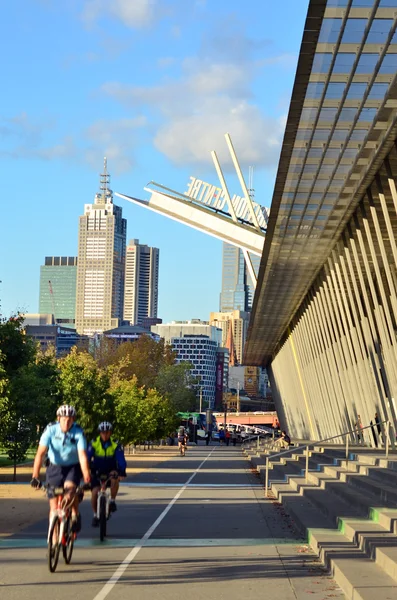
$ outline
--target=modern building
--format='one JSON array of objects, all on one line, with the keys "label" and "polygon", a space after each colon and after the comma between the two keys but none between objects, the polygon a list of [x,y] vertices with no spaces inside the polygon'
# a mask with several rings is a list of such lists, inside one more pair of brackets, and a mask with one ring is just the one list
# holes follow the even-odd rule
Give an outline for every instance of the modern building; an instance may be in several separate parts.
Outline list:
[{"label": "modern building", "polygon": [[126,249],[125,283],[124,298],[124,321],[128,321],[133,325],[142,325],[146,318],[157,319],[158,301],[159,259],[159,249],[142,244],[139,244],[139,240],[135,239],[129,242]]},{"label": "modern building", "polygon": [[238,310],[226,312],[211,312],[209,321],[210,325],[214,326],[222,330],[222,335],[221,346],[227,348],[229,352],[230,365],[242,364],[243,351],[248,328],[250,313]]},{"label": "modern building", "polygon": [[150,331],[151,327],[155,325],[162,324],[162,319],[160,318],[147,317],[143,319],[142,326],[145,330],[146,329]]},{"label": "modern building", "polygon": [[186,334],[181,337],[175,337],[171,338],[171,344],[177,353],[176,363],[187,362],[192,364],[191,376],[197,378],[202,398],[202,409],[210,408],[213,409],[215,404],[216,380],[216,369],[218,344],[207,335],[193,334]]},{"label": "modern building", "polygon": [[52,312],[50,313],[23,313],[24,321],[24,326],[30,325],[31,326],[55,325],[54,316]]},{"label": "modern building", "polygon": [[108,338],[115,340],[119,344],[126,342],[133,342],[137,340],[142,336],[145,335],[150,337],[158,342],[161,337],[139,326],[123,325],[118,327],[104,332],[103,335]]},{"label": "modern building", "polygon": [[[395,444],[397,424],[397,256],[397,30],[397,0],[310,0],[273,196],[244,356],[245,364],[267,367],[280,424],[295,438],[317,440],[350,432],[360,416],[363,426],[369,426],[377,412],[380,421],[392,423],[390,438]],[[375,444],[374,435],[367,435],[367,442]]]},{"label": "modern building", "polygon": [[45,324],[37,325],[33,325],[25,324],[26,335],[32,338],[40,344],[40,348],[43,352],[50,346],[54,347],[58,357],[68,354],[73,346],[86,346],[86,339],[78,334],[77,334],[75,329],[65,327],[58,325]]},{"label": "modern building", "polygon": [[94,203],[85,205],[84,212],[79,221],[78,254],[76,301],[76,328],[78,333],[89,335],[99,333],[118,326],[123,318],[126,237],[126,220],[122,218],[122,209],[113,203],[113,194],[109,187],[109,175],[107,171],[107,163],[105,157],[104,170],[100,177],[100,192],[96,194]]},{"label": "modern building", "polygon": [[211,325],[207,322],[197,319],[193,319],[188,321],[176,321],[166,324],[159,324],[151,327],[151,331],[157,334],[162,338],[164,338],[166,343],[170,344],[172,338],[182,337],[186,335],[201,335],[209,337],[209,339],[215,342],[217,346],[221,346],[222,342],[222,330]]},{"label": "modern building", "polygon": [[[222,285],[220,297],[220,312],[230,312],[236,310],[246,312],[251,310],[255,288],[247,268],[242,249],[229,243],[223,242],[222,270]],[[258,274],[260,261],[260,257],[254,254],[250,254],[252,264],[256,277]]]},{"label": "modern building", "polygon": [[49,313],[54,315],[55,323],[75,325],[76,295],[77,257],[55,256],[45,257],[44,264],[40,268],[40,284],[39,307],[39,313]]}]

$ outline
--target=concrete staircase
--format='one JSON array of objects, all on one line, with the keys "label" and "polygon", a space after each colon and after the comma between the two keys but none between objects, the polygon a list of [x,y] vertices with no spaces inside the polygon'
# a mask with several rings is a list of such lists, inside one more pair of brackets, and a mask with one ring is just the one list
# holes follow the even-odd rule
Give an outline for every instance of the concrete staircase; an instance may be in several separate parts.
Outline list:
[{"label": "concrete staircase", "polygon": [[[276,458],[270,462],[269,485],[273,497],[284,505],[299,532],[307,538],[308,542],[318,554],[348,598],[356,600],[397,600],[397,454],[390,455],[388,461],[384,457],[384,452],[369,450],[359,447],[352,450],[346,464],[344,448],[335,446],[311,446],[308,480],[305,480],[305,447],[294,448],[289,455]],[[271,443],[258,449],[256,445],[242,449],[264,483],[266,457],[280,452],[280,447],[275,448]]]}]

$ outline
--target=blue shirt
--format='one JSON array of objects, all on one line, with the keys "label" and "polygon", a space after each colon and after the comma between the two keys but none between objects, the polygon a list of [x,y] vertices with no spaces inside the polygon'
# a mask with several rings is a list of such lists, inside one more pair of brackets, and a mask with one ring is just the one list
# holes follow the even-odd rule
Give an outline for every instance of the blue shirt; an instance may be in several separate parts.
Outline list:
[{"label": "blue shirt", "polygon": [[86,450],[87,445],[83,430],[80,426],[74,423],[70,429],[65,434],[61,429],[59,422],[48,425],[44,431],[40,439],[39,445],[48,447],[48,458],[52,464],[64,466],[74,465],[79,463],[78,450]]}]

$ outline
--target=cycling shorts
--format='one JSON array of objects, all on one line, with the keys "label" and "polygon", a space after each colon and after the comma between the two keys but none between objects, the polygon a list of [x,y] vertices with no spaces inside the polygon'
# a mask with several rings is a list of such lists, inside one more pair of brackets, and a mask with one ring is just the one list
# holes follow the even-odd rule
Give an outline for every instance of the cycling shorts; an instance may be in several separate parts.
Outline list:
[{"label": "cycling shorts", "polygon": [[[79,463],[66,466],[50,464],[47,469],[46,474],[46,484],[55,487],[64,487],[65,482],[69,482],[74,483],[76,487],[79,486],[82,476],[81,468]],[[54,494],[52,490],[48,488],[47,493],[47,498],[53,498]]]},{"label": "cycling shorts", "polygon": [[[111,472],[117,472],[117,470],[115,469],[111,469],[108,473],[104,472],[99,473],[98,471],[92,473],[91,484],[91,489],[93,489],[97,487],[101,487],[101,483],[100,478],[99,480],[100,475],[110,475]],[[108,480],[106,487],[109,488],[111,487],[111,480]]]},{"label": "cycling shorts", "polygon": [[178,442],[183,445],[187,444],[186,443],[186,441],[184,437],[178,437]]}]

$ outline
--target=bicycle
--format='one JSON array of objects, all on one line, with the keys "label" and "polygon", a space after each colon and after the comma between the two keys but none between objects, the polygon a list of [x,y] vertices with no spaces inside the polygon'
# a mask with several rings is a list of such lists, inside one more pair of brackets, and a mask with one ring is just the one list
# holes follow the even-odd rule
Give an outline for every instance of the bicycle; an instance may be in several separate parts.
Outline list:
[{"label": "bicycle", "polygon": [[85,490],[90,488],[86,485],[77,488],[70,493],[65,488],[46,485],[44,488],[52,490],[57,499],[57,508],[51,514],[49,525],[47,540],[48,552],[48,566],[51,573],[55,572],[57,567],[61,548],[62,548],[63,557],[66,564],[70,564],[73,552],[74,542],[77,536],[72,529],[72,514],[71,509],[76,495],[80,494]]},{"label": "bicycle", "polygon": [[186,448],[187,442],[186,437],[183,442],[181,440],[179,443],[179,448],[181,456],[185,456],[186,450]]},{"label": "bicycle", "polygon": [[111,514],[110,509],[111,494],[110,493],[110,484],[112,479],[118,479],[118,474],[105,474],[99,475],[100,487],[97,500],[97,512],[96,516],[99,522],[99,529],[100,541],[103,541],[106,536],[107,528],[107,521],[110,517]]}]

